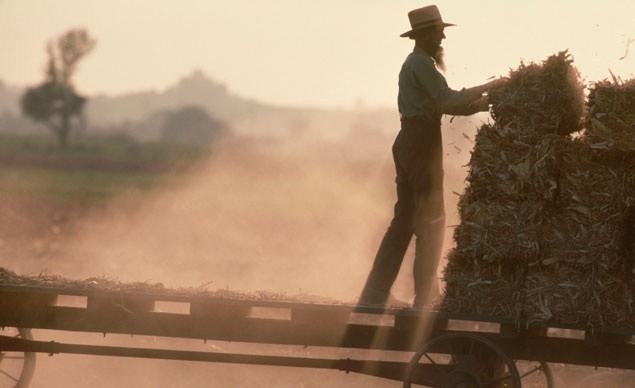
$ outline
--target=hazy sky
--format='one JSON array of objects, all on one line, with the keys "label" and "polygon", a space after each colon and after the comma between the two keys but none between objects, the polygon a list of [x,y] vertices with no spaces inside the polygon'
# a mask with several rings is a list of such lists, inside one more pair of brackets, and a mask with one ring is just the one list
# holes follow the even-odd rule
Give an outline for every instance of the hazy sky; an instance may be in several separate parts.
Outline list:
[{"label": "hazy sky", "polygon": [[[412,41],[398,36],[409,29],[407,11],[431,3],[411,0],[270,0],[266,1],[246,0],[0,0],[0,79],[9,85],[22,86],[41,82],[46,61],[45,43],[73,27],[85,27],[97,40],[96,49],[81,63],[75,79],[78,91],[90,95],[98,93],[114,94],[151,89],[162,90],[196,69],[200,69],[216,81],[226,84],[232,93],[270,103],[289,105],[312,105],[326,107],[349,107],[359,103],[391,107],[395,106],[397,73],[404,58],[412,49]],[[480,1],[438,0],[438,5],[446,21],[459,25],[446,30],[447,39],[444,43],[448,65],[447,81],[455,88],[482,83],[492,76],[505,75],[522,61],[540,61],[561,50],[569,49],[586,82],[610,77],[609,68],[624,79],[633,77],[635,70],[635,42],[624,60],[630,40],[635,40],[635,0],[484,0]]]}]

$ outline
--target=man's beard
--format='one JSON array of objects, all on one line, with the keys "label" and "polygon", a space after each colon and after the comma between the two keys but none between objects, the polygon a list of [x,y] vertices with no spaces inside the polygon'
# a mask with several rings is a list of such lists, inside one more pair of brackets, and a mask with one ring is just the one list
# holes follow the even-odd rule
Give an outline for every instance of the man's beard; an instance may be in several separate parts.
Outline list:
[{"label": "man's beard", "polygon": [[435,61],[437,67],[444,73],[445,73],[446,69],[446,64],[444,60],[444,50],[442,46],[439,46],[433,58]]}]

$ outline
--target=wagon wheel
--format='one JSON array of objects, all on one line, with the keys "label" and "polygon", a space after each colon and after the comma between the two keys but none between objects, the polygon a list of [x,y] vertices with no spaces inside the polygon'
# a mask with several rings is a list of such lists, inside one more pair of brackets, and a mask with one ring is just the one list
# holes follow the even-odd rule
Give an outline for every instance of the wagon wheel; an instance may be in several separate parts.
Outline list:
[{"label": "wagon wheel", "polygon": [[[13,351],[5,352],[0,349],[0,387],[27,388],[35,370],[36,353],[30,352],[17,352]],[[1,334],[7,336],[32,340],[31,329],[11,328],[4,328]]]},{"label": "wagon wheel", "polygon": [[499,346],[483,337],[478,335],[467,333],[451,333],[435,337],[424,345],[419,351],[415,353],[408,366],[405,374],[403,388],[418,387],[454,388],[471,388],[484,387],[501,388],[505,387],[516,388],[521,388],[521,381],[519,373],[513,360],[509,358]]}]

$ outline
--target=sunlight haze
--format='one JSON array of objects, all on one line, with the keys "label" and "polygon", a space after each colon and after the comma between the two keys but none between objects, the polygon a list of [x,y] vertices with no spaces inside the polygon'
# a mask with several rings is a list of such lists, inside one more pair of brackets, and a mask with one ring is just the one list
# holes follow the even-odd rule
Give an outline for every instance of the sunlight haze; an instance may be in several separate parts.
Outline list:
[{"label": "sunlight haze", "polygon": [[[25,384],[4,366],[32,366],[32,351],[40,352],[30,388],[195,387],[398,388],[406,375],[442,385],[501,385],[523,375],[523,387],[635,387],[633,287],[635,144],[623,122],[633,123],[633,82],[590,88],[585,113],[583,89],[562,52],[568,50],[585,84],[612,78],[633,79],[635,71],[635,0],[436,0],[444,21],[458,25],[446,29],[444,44],[448,86],[457,89],[479,85],[515,70],[509,82],[490,89],[490,104],[464,104],[474,91],[435,109],[456,113],[480,112],[467,116],[441,116],[443,133],[419,112],[400,129],[397,101],[399,71],[415,42],[399,35],[409,30],[408,11],[435,3],[410,0],[0,0],[0,307],[0,326],[33,327],[33,342],[24,330],[0,331],[0,388]],[[72,85],[46,77],[47,44],[73,29],[85,29],[97,44],[75,67],[52,66],[53,74],[72,74]],[[387,303],[362,298],[380,246],[407,247],[397,275]],[[418,224],[441,225],[446,224],[440,263],[420,272],[421,253],[434,250]],[[438,285],[441,293],[423,300],[420,284]],[[443,178],[443,198],[430,195]],[[385,238],[400,229],[397,244]],[[412,211],[413,223],[399,221]]]},{"label": "sunlight haze", "polygon": [[[398,36],[409,29],[407,11],[430,4],[422,1],[353,0],[341,1],[328,0],[317,2],[282,0],[259,2],[243,0],[128,1],[64,0],[0,0],[0,46],[4,54],[0,66],[0,81],[12,86],[28,86],[41,82],[46,61],[45,44],[72,27],[85,27],[97,41],[96,49],[81,62],[74,81],[80,93],[117,95],[129,92],[165,89],[197,68],[216,81],[225,84],[233,94],[278,105],[333,107],[375,106],[394,107],[396,98],[398,70],[404,58],[412,50],[412,42]],[[490,77],[505,75],[522,61],[540,61],[557,52],[568,49],[586,82],[610,77],[609,70],[625,79],[632,77],[635,66],[635,52],[628,52],[629,44],[635,37],[635,2],[629,0],[589,1],[515,1],[489,0],[478,2],[436,1],[445,20],[459,25],[447,29],[444,43],[448,68],[447,78],[451,87],[458,88],[484,82]]]}]

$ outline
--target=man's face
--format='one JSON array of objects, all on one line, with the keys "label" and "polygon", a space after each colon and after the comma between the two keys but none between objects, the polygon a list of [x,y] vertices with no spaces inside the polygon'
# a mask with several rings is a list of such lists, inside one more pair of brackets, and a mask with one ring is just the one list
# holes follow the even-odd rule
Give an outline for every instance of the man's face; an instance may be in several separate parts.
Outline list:
[{"label": "man's face", "polygon": [[422,47],[433,57],[441,45],[442,40],[445,39],[444,28],[442,25],[439,25],[422,30],[421,32],[414,36],[418,43]]},{"label": "man's face", "polygon": [[430,55],[434,58],[437,65],[442,71],[445,71],[445,62],[443,56],[443,49],[441,45],[443,39],[445,39],[444,28],[443,26],[436,26],[433,28],[427,29],[417,41],[426,51]]},{"label": "man's face", "polygon": [[444,33],[444,27],[442,26],[437,26],[436,28],[432,29],[429,38],[430,48],[434,49],[434,51],[438,50],[438,49],[441,45],[442,40],[446,38],[445,34]]}]

